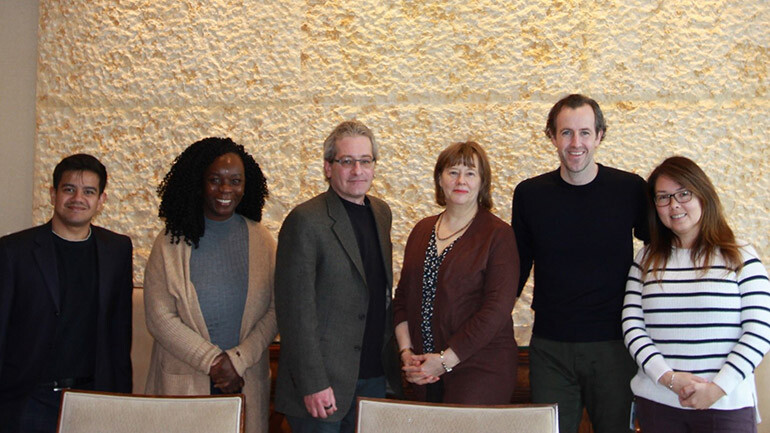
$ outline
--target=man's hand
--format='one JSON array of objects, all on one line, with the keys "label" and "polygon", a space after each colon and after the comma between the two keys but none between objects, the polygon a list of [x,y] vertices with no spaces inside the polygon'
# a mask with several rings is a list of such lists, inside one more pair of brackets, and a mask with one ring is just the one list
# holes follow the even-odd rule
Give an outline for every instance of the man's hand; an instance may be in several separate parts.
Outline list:
[{"label": "man's hand", "polygon": [[306,409],[312,417],[324,419],[333,414],[337,411],[336,400],[332,388],[329,387],[321,391],[308,395],[304,396],[304,401]]},{"label": "man's hand", "polygon": [[228,355],[224,351],[221,354],[217,355],[210,369],[209,374],[214,385],[214,387],[220,389],[223,393],[228,394],[236,393],[240,392],[244,384],[243,379],[237,373]]}]

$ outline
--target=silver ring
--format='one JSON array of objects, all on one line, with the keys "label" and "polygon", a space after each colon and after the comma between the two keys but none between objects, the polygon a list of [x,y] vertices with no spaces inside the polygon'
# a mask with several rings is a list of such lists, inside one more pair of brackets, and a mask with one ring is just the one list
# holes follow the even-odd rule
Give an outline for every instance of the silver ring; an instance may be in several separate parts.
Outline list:
[{"label": "silver ring", "polygon": [[333,405],[329,404],[331,405],[325,406],[324,407],[325,410],[329,410],[332,409]]}]

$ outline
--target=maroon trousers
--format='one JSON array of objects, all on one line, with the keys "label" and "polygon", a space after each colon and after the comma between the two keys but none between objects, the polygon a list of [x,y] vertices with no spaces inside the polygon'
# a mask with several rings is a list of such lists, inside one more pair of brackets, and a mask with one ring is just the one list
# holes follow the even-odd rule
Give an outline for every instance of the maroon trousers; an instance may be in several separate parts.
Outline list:
[{"label": "maroon trousers", "polygon": [[716,409],[698,410],[681,409],[657,403],[640,397],[636,397],[636,413],[642,433],[757,433],[757,427],[754,407],[749,407],[733,410],[720,410]]}]

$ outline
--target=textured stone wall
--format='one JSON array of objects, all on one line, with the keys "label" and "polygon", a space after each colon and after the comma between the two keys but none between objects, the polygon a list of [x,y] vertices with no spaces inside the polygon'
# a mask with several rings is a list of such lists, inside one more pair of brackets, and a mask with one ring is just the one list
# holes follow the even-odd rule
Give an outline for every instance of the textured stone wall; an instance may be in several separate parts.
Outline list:
[{"label": "textured stone wall", "polygon": [[[598,162],[647,175],[666,155],[683,154],[699,162],[716,182],[734,230],[757,247],[765,263],[770,263],[769,97],[770,8],[765,0],[697,1],[601,0],[425,1],[217,0],[40,0],[40,12],[34,221],[45,221],[51,212],[46,191],[53,166],[63,155],[84,150],[100,157],[110,170],[109,201],[97,224],[132,235],[135,248],[135,280],[140,285],[152,239],[163,226],[157,217],[156,188],[175,156],[190,143],[206,136],[230,136],[253,153],[268,177],[271,193],[263,221],[275,235],[290,208],[326,189],[322,173],[321,141],[340,120],[355,117],[372,126],[382,146],[373,193],[389,200],[393,211],[394,269],[399,272],[406,236],[417,220],[440,210],[433,202],[431,172],[439,151],[452,141],[475,139],[484,145],[493,161],[496,214],[510,221],[510,197],[517,182],[558,166],[554,150],[542,133],[548,108],[560,97],[573,91],[589,94],[602,104],[610,129],[597,155]],[[517,309],[517,322],[526,326],[531,319],[525,303]]]}]

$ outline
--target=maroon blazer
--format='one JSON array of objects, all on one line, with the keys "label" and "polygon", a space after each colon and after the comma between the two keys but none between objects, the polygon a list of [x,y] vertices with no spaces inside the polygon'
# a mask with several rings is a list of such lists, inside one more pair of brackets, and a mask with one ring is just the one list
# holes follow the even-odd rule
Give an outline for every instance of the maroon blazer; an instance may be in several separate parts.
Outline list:
[{"label": "maroon blazer", "polygon": [[[515,238],[512,227],[488,211],[480,209],[473,222],[445,257],[439,269],[432,323],[436,351],[451,347],[461,361],[452,371],[441,376],[444,383],[444,402],[466,404],[510,404],[516,379],[517,351],[511,315],[516,296],[519,273],[519,261]],[[395,325],[407,320],[411,340],[417,353],[422,353],[422,337],[420,329],[423,271],[426,252],[431,234],[438,215],[422,219],[412,231],[407,242],[402,270],[393,305]],[[418,398],[424,398],[424,386],[414,386]]]}]

